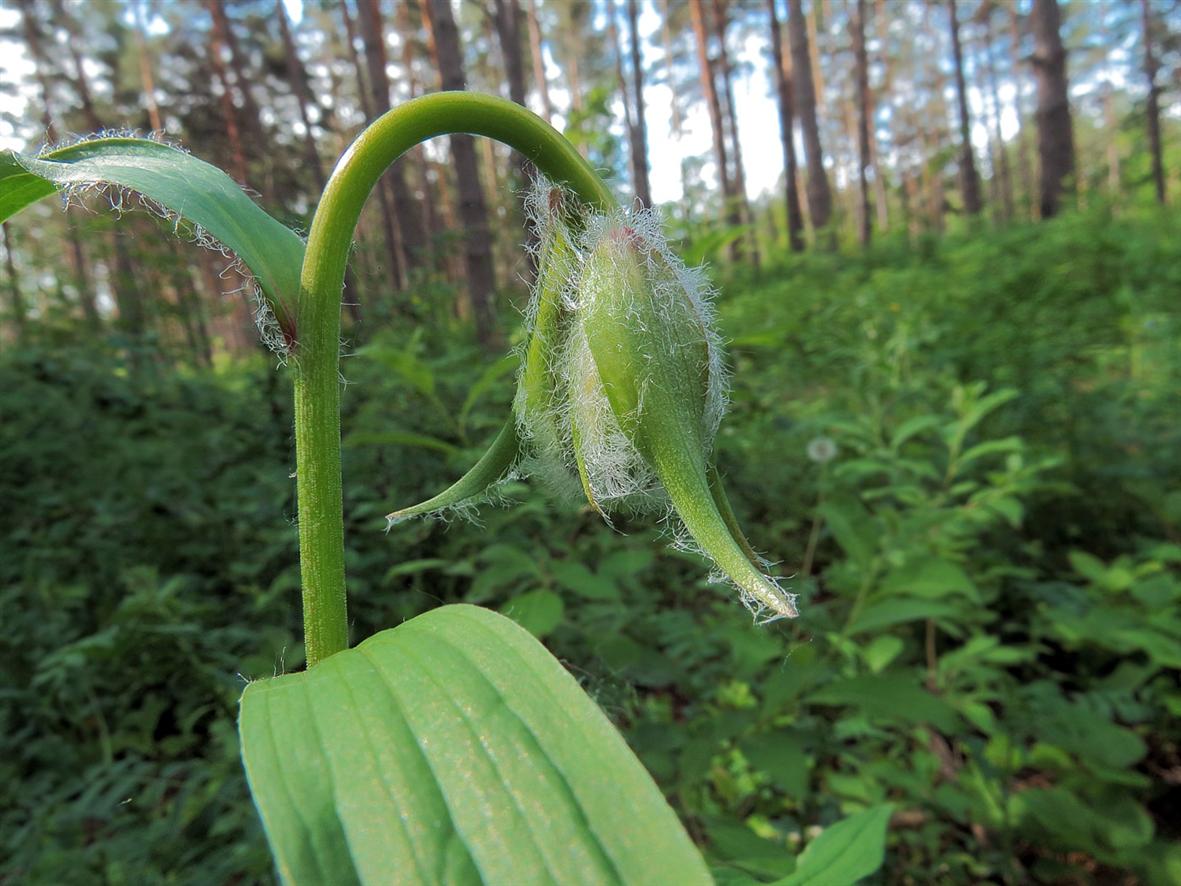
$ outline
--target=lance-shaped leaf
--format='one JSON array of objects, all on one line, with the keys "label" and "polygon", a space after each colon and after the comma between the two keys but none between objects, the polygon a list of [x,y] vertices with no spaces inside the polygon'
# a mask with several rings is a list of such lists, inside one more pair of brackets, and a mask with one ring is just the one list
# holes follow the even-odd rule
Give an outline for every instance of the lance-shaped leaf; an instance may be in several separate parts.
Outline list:
[{"label": "lance-shaped leaf", "polygon": [[514,411],[487,451],[467,473],[446,489],[431,498],[387,515],[390,526],[416,517],[444,512],[480,499],[502,480],[520,458],[522,448],[521,429],[526,429],[528,441],[539,457],[551,460],[560,459],[564,445],[559,425],[558,408],[554,398],[555,374],[553,353],[571,320],[564,308],[563,298],[576,258],[569,232],[559,218],[562,211],[560,199],[556,199],[546,207],[554,223],[546,228],[545,240],[540,251],[540,263],[536,285],[538,295],[531,318],[528,343],[524,349]]},{"label": "lance-shaped leaf", "polygon": [[516,421],[511,415],[489,448],[471,469],[448,488],[427,500],[391,513],[386,516],[388,524],[392,526],[415,517],[447,511],[479,499],[506,476],[519,457],[520,443]]},{"label": "lance-shaped leaf", "polygon": [[658,789],[611,724],[566,671],[530,634],[502,615],[467,605],[438,608],[325,660],[307,672],[252,683],[243,695],[240,726],[247,775],[284,883],[686,884],[710,883],[703,861]]},{"label": "lance-shaped leaf", "polygon": [[5,221],[34,202],[56,192],[106,187],[138,194],[169,218],[181,219],[240,258],[256,280],[283,333],[290,338],[295,330],[291,308],[297,300],[304,245],[299,236],[261,209],[226,173],[179,149],[147,139],[117,137],[92,139],[30,157],[10,151],[0,152],[0,221]]}]

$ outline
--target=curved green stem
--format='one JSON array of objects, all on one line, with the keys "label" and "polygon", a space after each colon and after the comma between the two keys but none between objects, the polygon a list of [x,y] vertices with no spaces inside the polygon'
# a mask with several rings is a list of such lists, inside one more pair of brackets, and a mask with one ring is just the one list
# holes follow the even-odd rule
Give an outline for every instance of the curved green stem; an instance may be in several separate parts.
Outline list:
[{"label": "curved green stem", "polygon": [[340,438],[339,353],[341,295],[346,266],[360,212],[381,174],[409,149],[432,137],[459,132],[490,137],[522,152],[547,177],[567,185],[577,196],[602,211],[615,206],[615,199],[598,175],[561,134],[528,110],[499,98],[460,92],[442,92],[416,99],[388,112],[368,127],[342,156],[327,185],[312,222],[302,269],[296,319],[295,421],[302,595],[306,656],[309,667],[348,646],[345,583]]}]

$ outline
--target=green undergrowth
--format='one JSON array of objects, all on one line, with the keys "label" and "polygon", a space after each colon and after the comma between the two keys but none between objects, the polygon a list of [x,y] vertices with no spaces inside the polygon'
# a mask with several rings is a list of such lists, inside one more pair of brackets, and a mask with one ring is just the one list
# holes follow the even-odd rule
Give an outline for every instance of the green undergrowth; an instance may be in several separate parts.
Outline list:
[{"label": "green undergrowth", "polygon": [[[784,878],[821,828],[886,802],[894,809],[880,882],[1175,882],[1181,878],[1181,749],[1181,484],[1181,346],[1181,217],[1114,219],[1095,213],[975,237],[878,247],[866,257],[810,255],[760,275],[723,280],[720,314],[736,370],[732,412],[719,437],[720,465],[743,526],[800,595],[801,619],[757,628],[726,586],[708,584],[698,561],[672,550],[647,523],[607,530],[595,514],[515,482],[502,489],[519,507],[480,509],[478,524],[410,524],[383,531],[389,510],[433,493],[480,455],[512,398],[512,360],[490,361],[455,336],[395,330],[372,336],[344,365],[345,507],[352,632],[357,639],[445,602],[469,602],[507,612],[542,639],[621,728],[727,884]],[[0,357],[0,802],[0,882],[268,882],[271,863],[241,774],[234,720],[244,680],[301,667],[289,382],[262,358],[195,373],[140,359],[128,364],[115,349],[32,346]]]}]

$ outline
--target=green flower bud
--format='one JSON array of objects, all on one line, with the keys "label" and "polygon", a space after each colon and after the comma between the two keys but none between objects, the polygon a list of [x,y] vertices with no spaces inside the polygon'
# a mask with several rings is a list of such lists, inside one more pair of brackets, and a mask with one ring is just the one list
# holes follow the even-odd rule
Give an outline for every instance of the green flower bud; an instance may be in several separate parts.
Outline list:
[{"label": "green flower bud", "polygon": [[[591,506],[606,518],[620,510],[666,512],[676,532],[676,544],[704,553],[739,590],[744,603],[760,618],[795,617],[794,598],[769,577],[737,525],[713,463],[713,442],[726,405],[727,382],[710,302],[712,292],[700,270],[686,268],[669,250],[655,213],[644,211],[576,216],[567,211],[560,192],[545,183],[533,192],[528,208],[541,233],[539,270],[515,403],[514,461],[501,470],[540,475],[557,486],[577,481]],[[479,466],[444,494],[392,517],[420,514],[427,505],[454,504],[478,482],[488,481],[488,455]],[[503,463],[510,442],[498,437],[495,464]]]}]

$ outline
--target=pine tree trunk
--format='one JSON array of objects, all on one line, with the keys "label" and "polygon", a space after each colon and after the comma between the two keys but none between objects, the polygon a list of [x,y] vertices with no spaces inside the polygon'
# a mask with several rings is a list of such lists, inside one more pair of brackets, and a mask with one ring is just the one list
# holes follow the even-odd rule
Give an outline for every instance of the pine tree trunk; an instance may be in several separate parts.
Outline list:
[{"label": "pine tree trunk", "polygon": [[1166,201],[1166,182],[1163,163],[1161,138],[1159,100],[1160,87],[1157,82],[1158,64],[1155,53],[1149,0],[1140,0],[1142,19],[1142,31],[1144,46],[1144,71],[1147,87],[1146,120],[1151,159],[1152,174],[1157,202],[1163,205]]},{"label": "pine tree trunk", "polygon": [[737,126],[737,116],[732,83],[732,68],[726,43],[728,20],[726,11],[721,0],[712,0],[713,20],[718,47],[718,60],[721,71],[725,106],[725,119],[730,142],[730,156],[733,162],[732,186],[741,222],[749,228],[746,240],[753,265],[757,269],[760,263],[756,231],[747,193],[745,172]]},{"label": "pine tree trunk", "polygon": [[[795,105],[801,124],[807,169],[807,194],[810,216],[818,243],[824,235],[832,215],[832,196],[824,166],[816,107],[816,93],[814,88],[807,32],[807,24],[803,13],[801,0],[789,0],[789,13],[788,26],[791,48]],[[835,245],[831,237],[828,243]]]},{"label": "pine tree trunk", "polygon": [[989,87],[992,103],[992,122],[998,163],[999,183],[1001,198],[1001,220],[1006,223],[1012,220],[1014,213],[1014,199],[1012,173],[1008,153],[1004,139],[1001,124],[1002,109],[994,53],[994,36],[991,11],[985,14],[986,37],[985,56]]},{"label": "pine tree trunk", "polygon": [[[476,326],[477,339],[484,345],[491,345],[496,339],[492,301],[495,287],[495,280],[487,215],[473,140],[469,135],[451,135],[450,141],[458,188],[458,207],[465,238],[465,264],[469,297]],[[441,89],[464,89],[466,80],[458,31],[452,13],[450,0],[423,0],[422,9],[440,79]]]},{"label": "pine tree trunk", "polygon": [[623,50],[618,25],[618,11],[615,0],[606,0],[607,24],[607,36],[613,63],[617,89],[622,101],[624,113],[624,127],[628,137],[629,165],[633,189],[638,189],[636,162],[632,140],[634,129],[634,113],[630,88],[623,68]]},{"label": "pine tree trunk", "polygon": [[[522,17],[518,0],[494,0],[495,6],[494,21],[508,82],[510,99],[523,107],[527,106],[525,74],[522,59],[521,21]],[[511,157],[514,182],[514,193],[525,187],[532,177],[527,167],[527,161],[521,153],[513,151]]]},{"label": "pine tree trunk", "polygon": [[962,48],[957,10],[957,0],[947,0],[952,40],[960,137],[959,162],[959,173],[964,210],[970,216],[977,216],[982,208],[980,189],[980,181],[976,167],[971,138],[971,124],[968,110]]},{"label": "pine tree trunk", "polygon": [[[439,266],[436,243],[445,232],[436,205],[436,188],[432,187],[431,164],[423,145],[418,145],[410,152],[413,158],[412,171],[418,191],[425,197],[421,200],[423,229],[426,233],[424,263],[433,270]],[[416,65],[415,43],[409,3],[400,3],[396,8],[395,26],[401,36],[401,63],[405,75],[410,99],[424,93],[415,71]]]},{"label": "pine tree trunk", "polygon": [[643,91],[644,75],[638,28],[638,5],[636,0],[627,0],[627,13],[629,24],[629,30],[634,116],[630,133],[633,174],[637,198],[642,205],[647,207],[652,205],[647,144],[647,132],[644,95]]},{"label": "pine tree trunk", "polygon": [[[286,57],[286,69],[289,86],[296,99],[300,119],[304,129],[303,145],[306,162],[316,187],[314,196],[317,200],[323,192],[326,182],[323,166],[316,143],[308,107],[315,103],[309,83],[307,71],[300,59],[287,17],[283,0],[276,0],[276,14]],[[354,279],[350,270],[346,268],[342,301],[356,326],[362,322],[362,315]]]},{"label": "pine tree trunk", "polygon": [[542,46],[542,35],[536,7],[536,0],[527,0],[527,18],[530,48],[533,69],[534,83],[540,98],[543,118],[548,122],[552,122],[554,111],[549,92],[548,83]]},{"label": "pine tree trunk", "polygon": [[[425,252],[417,202],[406,183],[404,164],[396,163],[387,170],[383,177],[388,189],[381,205],[387,246],[398,261],[399,277],[403,286],[409,283],[409,272],[420,266]],[[358,21],[362,34],[374,119],[390,109],[390,83],[386,72],[387,58],[385,50],[384,27],[377,0],[358,0]]]},{"label": "pine tree trunk", "polygon": [[868,60],[865,39],[865,0],[856,0],[855,12],[851,24],[856,65],[857,95],[858,186],[859,208],[859,241],[863,247],[870,243],[872,230],[867,169],[870,164],[870,121],[868,71]]},{"label": "pine tree trunk", "polygon": [[146,24],[144,20],[143,0],[132,0],[132,9],[134,22],[133,33],[136,48],[138,67],[145,104],[147,108],[150,126],[153,132],[163,132],[163,124],[155,94],[155,84],[151,60],[146,41]]},{"label": "pine tree trunk", "polygon": [[210,30],[210,47],[209,56],[220,91],[219,101],[231,154],[231,169],[234,177],[240,185],[245,186],[249,178],[247,163],[237,109],[233,99],[232,88],[224,60],[223,51],[224,46],[220,29],[215,26]]},{"label": "pine tree trunk", "polygon": [[[893,85],[894,62],[889,46],[889,11],[884,0],[876,0],[874,13],[880,40],[879,55],[883,70],[883,78],[879,90],[870,93],[871,107],[869,117],[872,122],[877,120],[876,110],[881,97],[890,95]],[[889,230],[890,215],[887,187],[886,170],[879,159],[878,126],[872,124],[869,131],[871,163],[874,171],[873,185],[874,189],[874,199],[878,228],[884,232]],[[893,113],[887,115],[888,120],[892,120]]]},{"label": "pine tree trunk", "polygon": [[[16,0],[20,9],[26,45],[34,64],[34,73],[41,95],[42,122],[44,127],[47,143],[53,145],[58,142],[58,134],[54,125],[50,101],[51,93],[40,41],[39,30],[31,0]],[[89,264],[81,239],[74,213],[67,206],[66,223],[74,282],[85,319],[92,330],[97,330],[102,326],[95,295],[90,281]]]},{"label": "pine tree trunk", "polygon": [[[726,224],[735,227],[741,223],[733,199],[733,186],[730,178],[721,107],[714,76],[713,65],[708,52],[708,39],[701,0],[690,0],[690,8],[697,49],[700,79],[710,119],[714,154],[723,200],[723,216]],[[737,257],[732,250],[731,256]]]},{"label": "pine tree trunk", "polygon": [[[684,117],[676,90],[673,86],[673,51],[672,32],[670,20],[671,15],[670,0],[661,0],[661,14],[662,20],[661,31],[664,54],[664,65],[666,73],[666,81],[669,85],[671,129],[674,141],[679,145],[683,139],[684,127]],[[687,213],[687,199],[690,192],[690,175],[687,161],[683,155],[680,162],[680,173],[682,192],[682,206]]]},{"label": "pine tree trunk", "polygon": [[788,57],[784,52],[782,32],[776,6],[776,0],[767,0],[777,91],[782,148],[784,159],[784,188],[789,247],[794,252],[801,252],[804,247],[802,214],[797,186],[797,161],[794,142],[794,126],[790,76],[788,68]]},{"label": "pine tree trunk", "polygon": [[1033,0],[1032,19],[1035,41],[1034,64],[1038,87],[1038,148],[1040,164],[1040,206],[1042,219],[1052,217],[1059,211],[1064,195],[1073,188],[1072,178],[1075,168],[1075,161],[1066,67],[1066,56],[1061,39],[1058,0]]},{"label": "pine tree trunk", "polygon": [[[143,336],[146,322],[144,300],[136,281],[137,276],[122,235],[116,231],[111,231],[109,235],[113,254],[113,287],[119,311],[119,320],[125,332],[136,339]],[[96,133],[105,129],[93,103],[92,94],[79,51],[82,39],[75,20],[67,14],[60,0],[53,0],[52,4],[57,21],[65,26],[69,35],[68,46],[73,68],[72,83],[78,95],[87,129]]]},{"label": "pine tree trunk", "polygon": [[299,116],[304,130],[303,143],[304,153],[308,168],[315,182],[318,193],[322,192],[325,184],[325,177],[323,167],[316,144],[308,106],[314,102],[308,83],[307,73],[300,60],[287,17],[284,0],[276,0],[275,15],[277,19],[285,53],[286,70],[289,88],[296,99]]},{"label": "pine tree trunk", "polygon": [[1104,93],[1103,104],[1104,122],[1109,134],[1107,146],[1108,176],[1108,188],[1112,202],[1119,200],[1122,193],[1121,176],[1121,160],[1118,142],[1116,136],[1118,132],[1118,121],[1114,105],[1114,89],[1109,83]]},{"label": "pine tree trunk", "polygon": [[253,135],[259,138],[258,149],[265,150],[262,140],[266,137],[262,127],[262,120],[258,105],[253,96],[250,79],[243,68],[241,51],[225,10],[224,0],[207,0],[207,6],[212,17],[215,31],[219,33],[219,40],[229,51],[230,65],[234,75],[234,80],[241,97],[245,120]]},{"label": "pine tree trunk", "polygon": [[359,103],[367,121],[375,118],[371,100],[372,92],[367,80],[361,58],[356,48],[356,26],[349,8],[349,0],[341,0],[339,5],[346,34],[346,44],[350,60],[354,69],[358,90]]},{"label": "pine tree trunk", "polygon": [[1022,34],[1021,17],[1014,3],[1010,8],[1010,35],[1011,63],[1015,85],[1014,107],[1018,125],[1016,137],[1018,152],[1018,165],[1025,207],[1025,217],[1031,220],[1034,216],[1034,179],[1027,135],[1024,78],[1020,76]]},{"label": "pine tree trunk", "polygon": [[27,311],[14,262],[12,240],[7,223],[0,223],[0,237],[5,254],[5,266],[7,278],[10,306],[9,313],[15,332],[15,339],[19,341],[24,336],[27,320]]}]

